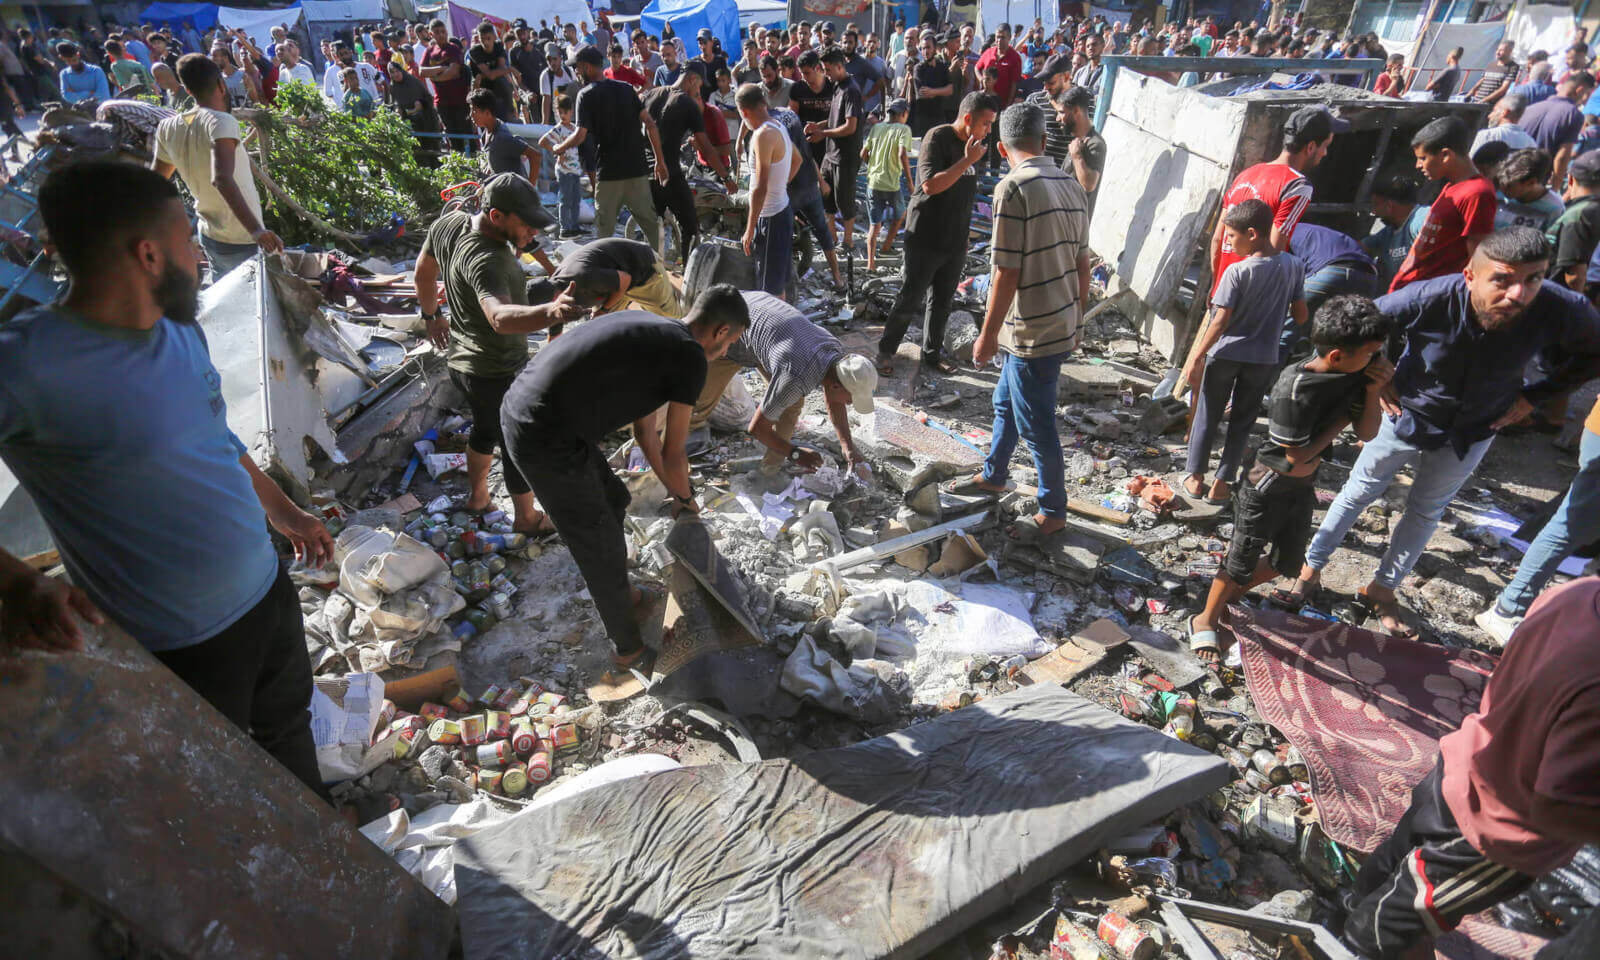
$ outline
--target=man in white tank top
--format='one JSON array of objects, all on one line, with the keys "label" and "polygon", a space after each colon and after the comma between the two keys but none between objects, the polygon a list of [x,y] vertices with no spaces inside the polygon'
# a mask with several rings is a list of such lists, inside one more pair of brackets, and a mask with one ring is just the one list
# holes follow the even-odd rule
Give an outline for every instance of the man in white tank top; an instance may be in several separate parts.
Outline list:
[{"label": "man in white tank top", "polygon": [[748,144],[747,167],[751,172],[750,210],[743,237],[743,250],[756,260],[756,286],[778,297],[784,297],[791,267],[794,214],[789,208],[788,185],[799,161],[796,149],[784,128],[769,116],[764,92],[759,84],[741,84],[736,94],[736,104],[744,124],[753,131]]}]

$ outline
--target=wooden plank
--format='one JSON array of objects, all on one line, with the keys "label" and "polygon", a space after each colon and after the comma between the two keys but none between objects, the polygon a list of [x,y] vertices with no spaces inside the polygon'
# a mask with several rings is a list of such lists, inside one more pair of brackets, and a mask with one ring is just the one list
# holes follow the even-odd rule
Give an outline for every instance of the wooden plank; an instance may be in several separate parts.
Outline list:
[{"label": "wooden plank", "polygon": [[840,572],[868,563],[887,558],[921,545],[941,539],[950,532],[967,531],[979,525],[988,515],[988,511],[984,510],[977,513],[938,524],[925,529],[855,550],[823,562],[817,566],[829,566]]},{"label": "wooden plank", "polygon": [[1122,525],[1130,525],[1132,517],[1130,513],[1109,508],[1093,502],[1075,498],[1069,498],[1066,505],[1068,510],[1081,515]]},{"label": "wooden plank", "polygon": [[1065,684],[1101,663],[1107,655],[1103,647],[1079,644],[1070,638],[1054,650],[1018,671],[1016,681],[1019,686],[1048,683]]}]

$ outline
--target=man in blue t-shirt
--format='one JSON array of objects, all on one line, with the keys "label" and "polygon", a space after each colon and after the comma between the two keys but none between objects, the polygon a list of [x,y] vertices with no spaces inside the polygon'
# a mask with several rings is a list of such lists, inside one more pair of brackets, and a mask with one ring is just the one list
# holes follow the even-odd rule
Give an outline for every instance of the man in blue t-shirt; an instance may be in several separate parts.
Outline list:
[{"label": "man in blue t-shirt", "polygon": [[72,582],[42,576],[11,555],[0,552],[0,645],[74,650],[83,642],[74,614],[98,624],[107,616],[326,800],[308,719],[312,685],[297,591],[282,568],[265,528],[269,522],[310,566],[331,558],[333,541],[319,521],[299,508],[257,468],[227,424],[220,379],[197,321],[199,272],[188,214],[173,184],[151,171],[123,163],[82,163],[57,169],[38,192],[39,211],[71,282],[61,302],[28,311],[0,329],[0,456],[37,503]]}]

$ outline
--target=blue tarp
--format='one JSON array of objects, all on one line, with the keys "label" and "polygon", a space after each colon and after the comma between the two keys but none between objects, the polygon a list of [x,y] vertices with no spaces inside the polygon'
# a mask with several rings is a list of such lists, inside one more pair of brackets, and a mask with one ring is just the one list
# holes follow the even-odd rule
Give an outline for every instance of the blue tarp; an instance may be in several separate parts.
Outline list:
[{"label": "blue tarp", "polygon": [[690,52],[695,52],[694,39],[700,29],[708,27],[721,42],[723,50],[731,62],[740,56],[739,15],[736,0],[650,0],[641,13],[641,28],[650,34],[659,36],[664,25],[670,22],[676,35],[683,38]]},{"label": "blue tarp", "polygon": [[139,20],[143,23],[157,23],[179,28],[186,22],[192,23],[197,29],[203,31],[217,24],[219,4],[196,3],[154,2],[139,13]]}]

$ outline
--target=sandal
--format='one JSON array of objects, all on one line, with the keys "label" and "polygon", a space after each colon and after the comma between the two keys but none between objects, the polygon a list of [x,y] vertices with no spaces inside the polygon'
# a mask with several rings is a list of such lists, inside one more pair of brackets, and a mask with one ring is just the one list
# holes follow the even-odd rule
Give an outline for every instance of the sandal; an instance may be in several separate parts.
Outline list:
[{"label": "sandal", "polygon": [[1306,597],[1285,589],[1279,588],[1272,590],[1268,598],[1268,602],[1278,609],[1291,613],[1298,613],[1307,601]]},{"label": "sandal", "polygon": [[614,658],[612,668],[606,671],[599,679],[598,683],[613,687],[632,679],[639,678],[647,690],[650,685],[650,680],[657,658],[657,653],[648,647],[644,647],[625,664],[617,662],[623,658]]},{"label": "sandal", "polygon": [[994,490],[981,485],[981,475],[971,475],[939,484],[939,492],[953,496],[974,497],[998,497],[1003,493],[1015,490],[1015,484],[1011,482],[1006,483],[1003,490]]},{"label": "sandal", "polygon": [[[1216,660],[1209,663],[1220,663],[1222,658],[1222,652],[1217,632],[1214,628],[1203,630],[1197,632],[1194,627],[1194,619],[1192,615],[1187,622],[1190,651],[1197,655],[1208,651],[1216,654]],[[1203,663],[1208,662],[1201,658]]]},{"label": "sandal", "polygon": [[532,542],[542,542],[557,535],[558,531],[547,512],[541,511],[539,520],[532,531],[526,531],[518,529],[513,525],[514,532],[523,534]]},{"label": "sandal", "polygon": [[1417,630],[1405,622],[1401,616],[1403,609],[1398,601],[1380,600],[1365,593],[1358,593],[1352,603],[1366,614],[1377,618],[1380,626],[1379,632],[1391,638],[1407,640],[1416,639],[1419,635]]},{"label": "sandal", "polygon": [[1021,545],[1036,545],[1060,530],[1046,532],[1042,530],[1040,520],[1037,513],[1017,519],[1007,530],[1007,535],[1013,543]]},{"label": "sandal", "polygon": [[924,371],[946,376],[954,375],[960,369],[952,362],[939,357],[931,361],[922,361],[918,364]]}]

